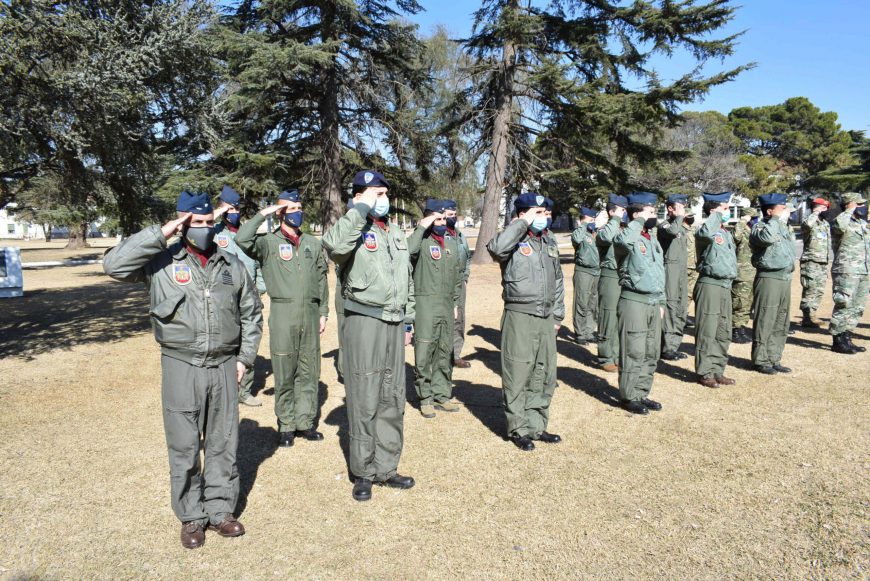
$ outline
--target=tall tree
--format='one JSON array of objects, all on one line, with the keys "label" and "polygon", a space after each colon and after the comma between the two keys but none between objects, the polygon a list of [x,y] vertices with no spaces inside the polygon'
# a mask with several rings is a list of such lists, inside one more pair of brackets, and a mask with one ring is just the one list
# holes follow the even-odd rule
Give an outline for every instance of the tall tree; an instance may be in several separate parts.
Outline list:
[{"label": "tall tree", "polygon": [[[553,0],[546,9],[520,5],[519,0],[485,0],[476,14],[472,36],[466,40],[466,47],[477,60],[480,83],[477,120],[490,145],[482,224],[477,248],[482,248],[495,233],[500,202],[510,180],[514,188],[543,179],[586,182],[594,184],[625,183],[629,173],[622,163],[630,156],[646,162],[658,152],[640,137],[657,127],[677,121],[677,105],[697,99],[713,86],[733,79],[744,67],[707,77],[700,76],[699,67],[668,85],[663,85],[650,65],[650,58],[685,48],[700,64],[732,54],[737,34],[713,40],[709,36],[732,18],[735,10],[728,0],[660,2],[638,0],[628,5],[600,0]],[[475,252],[474,262],[489,262],[486,252]],[[639,78],[647,83],[645,90],[631,90]]]},{"label": "tall tree", "polygon": [[847,192],[852,191],[870,193],[870,140],[863,131],[849,131],[851,141],[850,150],[853,160],[850,164],[841,167],[824,170],[809,178],[806,183],[808,187],[838,192]]}]

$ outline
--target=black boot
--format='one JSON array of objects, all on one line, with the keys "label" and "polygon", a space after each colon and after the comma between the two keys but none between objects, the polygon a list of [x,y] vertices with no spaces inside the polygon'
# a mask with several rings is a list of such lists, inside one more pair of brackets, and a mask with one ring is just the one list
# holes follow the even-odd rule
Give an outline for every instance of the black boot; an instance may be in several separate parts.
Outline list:
[{"label": "black boot", "polygon": [[850,331],[848,331],[843,334],[846,336],[846,341],[848,346],[854,353],[865,352],[866,348],[856,345],[852,341],[852,336]]},{"label": "black boot", "polygon": [[832,351],[836,353],[845,354],[855,354],[855,351],[851,350],[846,342],[845,333],[840,333],[832,336],[833,343],[832,344]]},{"label": "black boot", "polygon": [[803,317],[801,322],[801,326],[805,328],[819,328],[820,326],[818,322],[813,317],[811,309],[807,308],[802,308]]}]

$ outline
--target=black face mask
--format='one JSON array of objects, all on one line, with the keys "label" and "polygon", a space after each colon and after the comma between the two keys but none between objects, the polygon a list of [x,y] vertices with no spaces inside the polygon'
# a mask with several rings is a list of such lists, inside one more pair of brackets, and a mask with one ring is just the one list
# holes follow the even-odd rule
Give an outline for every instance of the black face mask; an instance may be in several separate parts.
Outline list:
[{"label": "black face mask", "polygon": [[657,218],[653,217],[647,219],[644,223],[644,228],[647,230],[651,230],[657,226]]},{"label": "black face mask", "polygon": [[202,251],[207,251],[212,248],[215,235],[214,227],[188,227],[185,233],[185,238],[190,245]]},{"label": "black face mask", "polygon": [[684,223],[690,226],[694,224],[695,218],[693,214],[692,216],[688,216],[684,217]]},{"label": "black face mask", "polygon": [[868,216],[868,208],[866,205],[862,205],[856,207],[852,215],[857,216],[857,217],[866,221]]},{"label": "black face mask", "polygon": [[452,217],[450,218],[446,218],[446,223],[447,227],[454,230],[457,222],[457,218],[456,217]]}]

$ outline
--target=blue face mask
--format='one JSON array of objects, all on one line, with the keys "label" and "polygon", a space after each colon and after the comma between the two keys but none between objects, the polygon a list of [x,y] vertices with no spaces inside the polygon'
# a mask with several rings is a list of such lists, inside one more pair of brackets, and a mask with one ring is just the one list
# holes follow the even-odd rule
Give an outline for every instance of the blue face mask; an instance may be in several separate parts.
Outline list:
[{"label": "blue face mask", "polygon": [[547,226],[548,219],[544,216],[537,216],[530,225],[530,229],[534,232],[539,233],[544,230]]},{"label": "blue face mask", "polygon": [[586,225],[586,228],[589,233],[593,233],[597,231],[595,222],[591,222]]},{"label": "blue face mask", "polygon": [[857,217],[866,221],[868,216],[868,209],[866,205],[862,205],[856,207],[852,215],[857,216]]},{"label": "blue face mask", "polygon": [[550,229],[553,221],[551,217],[547,217],[546,224],[546,229]]},{"label": "blue face mask", "polygon": [[436,235],[440,237],[443,237],[446,233],[447,229],[447,225],[433,225],[432,228],[432,232]]},{"label": "blue face mask", "polygon": [[375,206],[371,209],[370,213],[371,215],[379,218],[384,216],[388,214],[390,206],[390,202],[388,196],[379,196],[376,200]]},{"label": "blue face mask", "polygon": [[455,229],[457,221],[457,217],[449,217],[451,218],[446,218],[446,223],[447,227],[451,229]]},{"label": "blue face mask", "polygon": [[292,227],[300,228],[304,220],[304,211],[296,211],[298,212],[286,213],[283,219],[285,224]]},{"label": "blue face mask", "polygon": [[240,217],[241,217],[239,213],[235,213],[229,214],[229,213],[225,215],[226,222],[230,225],[234,227],[238,227],[240,223]]}]

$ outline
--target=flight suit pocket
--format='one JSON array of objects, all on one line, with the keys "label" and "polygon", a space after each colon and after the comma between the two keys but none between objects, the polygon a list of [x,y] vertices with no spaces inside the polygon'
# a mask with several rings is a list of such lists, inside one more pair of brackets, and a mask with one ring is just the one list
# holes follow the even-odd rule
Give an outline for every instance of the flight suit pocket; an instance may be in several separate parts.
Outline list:
[{"label": "flight suit pocket", "polygon": [[151,308],[150,314],[160,319],[166,319],[171,318],[182,301],[184,300],[185,296],[183,292],[172,292],[166,297]]}]

